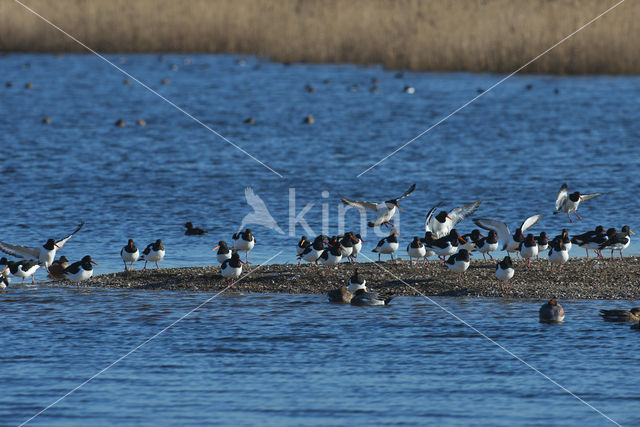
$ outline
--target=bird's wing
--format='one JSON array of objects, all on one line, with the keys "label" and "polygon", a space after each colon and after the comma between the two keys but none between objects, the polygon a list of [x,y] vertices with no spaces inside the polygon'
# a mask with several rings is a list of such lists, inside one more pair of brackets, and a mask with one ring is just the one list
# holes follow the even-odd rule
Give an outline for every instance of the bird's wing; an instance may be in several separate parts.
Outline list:
[{"label": "bird's wing", "polygon": [[441,202],[440,202],[428,211],[426,215],[425,224],[425,231],[432,231],[430,225],[429,225],[434,214],[441,204]]},{"label": "bird's wing", "polygon": [[498,235],[498,237],[504,244],[509,241],[510,231],[507,225],[503,222],[495,220],[483,218],[474,218],[473,221],[477,226],[486,230],[491,230],[495,231]]},{"label": "bird's wing", "polygon": [[538,214],[539,215],[534,215],[526,219],[522,224],[520,228],[523,234],[530,228],[533,226],[541,219],[542,215]]},{"label": "bird's wing", "polygon": [[1,251],[18,258],[35,259],[39,258],[40,251],[40,247],[33,247],[17,245],[13,245],[0,241],[0,251]]},{"label": "bird's wing", "polygon": [[400,200],[408,196],[415,190],[416,184],[414,183],[404,194],[394,200]]},{"label": "bird's wing", "polygon": [[605,193],[593,193],[591,194],[581,194],[583,201],[586,201],[594,198],[604,194]]},{"label": "bird's wing", "polygon": [[469,203],[462,206],[454,209],[450,211],[448,215],[452,219],[452,223],[453,223],[452,227],[454,227],[466,217],[474,212],[478,208],[482,201],[482,199]]},{"label": "bird's wing", "polygon": [[566,183],[563,183],[556,197],[555,205],[556,209],[556,211],[559,211],[562,207],[566,200],[568,193],[568,187]]},{"label": "bird's wing", "polygon": [[377,211],[378,207],[377,203],[362,201],[358,201],[349,199],[342,196],[340,196],[341,200],[346,204],[360,210],[366,210]]},{"label": "bird's wing", "polygon": [[85,222],[81,222],[78,226],[72,233],[60,240],[56,241],[56,243],[60,249],[74,234],[75,234],[83,227],[84,223]]}]

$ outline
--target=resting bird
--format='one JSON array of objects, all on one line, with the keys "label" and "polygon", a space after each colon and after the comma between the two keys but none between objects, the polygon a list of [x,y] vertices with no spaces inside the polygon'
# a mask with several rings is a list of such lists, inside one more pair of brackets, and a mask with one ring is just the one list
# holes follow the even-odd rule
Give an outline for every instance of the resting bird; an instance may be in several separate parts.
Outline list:
[{"label": "resting bird", "polygon": [[78,282],[89,279],[93,274],[93,268],[92,264],[100,265],[91,259],[93,258],[89,255],[85,255],[81,260],[70,265],[65,269],[64,274],[69,280]]},{"label": "resting bird", "polygon": [[501,290],[504,290],[508,288],[508,282],[514,275],[515,271],[512,262],[511,258],[507,255],[496,265],[496,269],[495,274],[497,279],[501,281]]},{"label": "resting bird", "polygon": [[390,221],[395,213],[397,208],[401,210],[400,206],[398,205],[398,201],[410,195],[415,189],[416,184],[413,184],[404,194],[396,198],[379,203],[353,200],[340,196],[342,202],[359,210],[368,210],[376,212],[376,220],[368,222],[368,227],[374,227],[382,225],[391,225]]},{"label": "resting bird", "polygon": [[550,301],[542,305],[539,311],[539,318],[540,322],[553,323],[558,323],[563,321],[565,317],[565,313],[564,310],[560,304],[558,304],[556,298],[552,298]]},{"label": "resting bird", "polygon": [[592,249],[597,255],[601,257],[601,254],[599,250],[600,245],[604,243],[607,239],[603,225],[598,225],[595,229],[579,235],[575,235],[571,238],[571,242],[578,245],[586,250],[586,258],[589,259],[589,249]]},{"label": "resting bird", "polygon": [[630,243],[630,233],[635,234],[628,225],[622,226],[621,232],[613,234],[608,230],[607,234],[608,236],[608,240],[601,244],[599,248],[600,250],[607,249],[611,250],[611,260],[613,260],[613,254],[614,250],[619,251],[621,260],[624,260],[623,256],[622,251],[628,247]]},{"label": "resting bird", "polygon": [[0,250],[10,255],[21,258],[36,260],[47,269],[54,261],[57,249],[62,248],[67,241],[83,227],[84,223],[80,223],[76,229],[70,234],[60,240],[48,239],[44,245],[40,247],[33,247],[18,245],[13,245],[0,241]]},{"label": "resting bird", "polygon": [[205,235],[208,233],[204,230],[193,226],[192,222],[188,222],[184,224],[186,228],[184,235]]},{"label": "resting bird", "polygon": [[394,295],[382,295],[377,292],[372,292],[365,289],[358,289],[353,295],[351,302],[350,300],[351,305],[364,306],[370,306],[387,305],[393,299]]},{"label": "resting bird", "polygon": [[447,260],[445,264],[449,270],[453,272],[458,273],[458,283],[461,279],[462,273],[466,271],[470,264],[470,253],[465,249],[460,249],[458,253],[450,256]]},{"label": "resting bird", "polygon": [[504,222],[483,218],[474,218],[473,221],[478,227],[488,230],[492,230],[496,232],[500,241],[502,242],[502,246],[501,250],[505,250],[508,252],[517,252],[520,244],[525,239],[523,233],[535,225],[540,219],[543,216],[539,214],[527,218],[520,226],[512,236],[508,227]]},{"label": "resting bird", "polygon": [[352,293],[348,291],[345,285],[342,285],[340,288],[333,290],[328,291],[328,298],[330,302],[345,304],[349,304],[352,298]]},{"label": "resting bird", "polygon": [[411,266],[413,263],[413,258],[419,259],[424,257],[426,253],[426,249],[425,247],[417,236],[415,236],[412,241],[407,247],[407,253],[409,257]]},{"label": "resting bird", "polygon": [[553,271],[553,265],[555,264],[559,265],[559,270],[562,270],[562,265],[566,263],[569,259],[569,255],[567,250],[563,243],[562,239],[556,237],[549,244],[550,248],[548,253],[548,257],[550,262],[551,271]]},{"label": "resting bird", "polygon": [[465,218],[475,212],[483,200],[481,199],[474,202],[472,202],[456,208],[448,212],[443,210],[434,216],[435,211],[438,209],[439,205],[437,205],[427,212],[425,223],[425,231],[431,231],[433,235],[436,239],[449,234],[452,229]]},{"label": "resting bird", "polygon": [[211,250],[214,251],[218,250],[216,255],[217,257],[217,261],[221,264],[226,260],[231,258],[232,254],[232,252],[228,247],[226,242],[224,241],[219,241],[217,246]]},{"label": "resting bird", "polygon": [[61,256],[59,259],[54,261],[49,267],[48,272],[49,272],[48,276],[53,279],[65,279],[64,271],[68,266],[69,261],[65,256]]},{"label": "resting bird", "polygon": [[623,322],[640,322],[640,307],[634,307],[629,310],[609,309],[611,310],[603,309],[600,310],[600,315],[603,319],[608,321]]},{"label": "resting bird", "polygon": [[578,207],[581,201],[586,201],[601,195],[604,193],[581,194],[580,192],[576,191],[570,194],[568,192],[568,185],[563,183],[556,197],[555,205],[556,209],[553,213],[554,214],[561,212],[566,212],[571,223],[573,223],[570,213],[573,212],[580,221],[582,221],[582,219],[577,212]]}]

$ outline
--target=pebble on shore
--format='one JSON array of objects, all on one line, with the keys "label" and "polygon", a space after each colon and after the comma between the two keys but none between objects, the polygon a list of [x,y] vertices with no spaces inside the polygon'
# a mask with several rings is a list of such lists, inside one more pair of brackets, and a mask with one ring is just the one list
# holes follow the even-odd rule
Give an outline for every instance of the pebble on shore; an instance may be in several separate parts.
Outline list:
[{"label": "pebble on shore", "polygon": [[[640,299],[640,289],[638,282],[640,263],[638,257],[627,257],[624,261],[576,258],[569,260],[560,273],[550,272],[548,262],[544,260],[534,261],[528,271],[524,269],[524,260],[515,260],[515,275],[508,290],[501,290],[499,281],[495,277],[495,263],[481,260],[472,260],[469,269],[459,282],[440,262],[432,261],[412,267],[407,261],[376,263],[358,263],[359,273],[366,278],[368,289],[398,295],[469,296],[548,299],[556,296],[559,300],[574,299]],[[235,286],[242,291],[260,293],[323,294],[347,284],[355,266],[343,262],[340,269],[333,269],[322,266],[286,264],[272,264],[259,267],[250,267],[246,271],[256,270]],[[224,289],[224,283],[218,266],[207,266],[113,273],[95,276],[82,285],[96,287],[215,291]]]}]

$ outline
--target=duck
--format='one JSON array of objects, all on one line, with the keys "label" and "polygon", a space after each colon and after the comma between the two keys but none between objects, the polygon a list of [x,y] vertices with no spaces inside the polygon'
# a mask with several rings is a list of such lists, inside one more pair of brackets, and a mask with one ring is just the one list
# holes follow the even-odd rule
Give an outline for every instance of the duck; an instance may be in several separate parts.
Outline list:
[{"label": "duck", "polygon": [[122,248],[120,254],[122,259],[124,263],[124,271],[128,271],[127,263],[130,263],[129,269],[133,272],[133,265],[138,259],[140,254],[138,249],[135,245],[133,239],[128,239],[127,245]]},{"label": "duck", "polygon": [[412,241],[407,247],[407,253],[409,257],[411,266],[413,263],[413,258],[419,259],[420,258],[424,258],[426,253],[426,249],[425,247],[417,236],[414,236]]},{"label": "duck", "polygon": [[349,304],[353,296],[351,292],[348,291],[346,286],[342,285],[337,289],[328,291],[328,296],[329,302],[344,304]]},{"label": "duck", "polygon": [[77,282],[83,281],[89,279],[93,274],[93,268],[92,264],[100,265],[91,259],[93,258],[89,255],[85,255],[81,260],[82,261],[75,262],[70,265],[64,270],[64,274],[69,280]]},{"label": "duck", "polygon": [[515,272],[512,261],[510,256],[506,255],[503,260],[497,263],[496,268],[495,274],[497,279],[501,282],[501,290],[504,290],[508,288],[508,281],[513,277]]},{"label": "duck", "polygon": [[153,243],[151,243],[144,249],[142,257],[139,259],[145,261],[144,269],[146,269],[147,263],[148,261],[155,262],[156,268],[159,268],[158,262],[164,258],[165,254],[165,250],[160,238]]},{"label": "duck", "polygon": [[386,237],[380,240],[377,245],[372,251],[373,252],[378,253],[378,262],[382,261],[381,260],[381,254],[388,254],[391,256],[391,260],[394,261],[394,252],[398,250],[399,243],[396,235],[401,237],[394,226],[391,230],[389,236]]},{"label": "duck", "polygon": [[470,253],[465,249],[460,249],[458,253],[450,256],[445,263],[449,271],[456,273],[458,273],[458,281],[460,281],[463,272],[464,272],[469,268],[470,262]]},{"label": "duck", "polygon": [[217,255],[216,254],[218,263],[222,264],[225,260],[230,259],[232,256],[232,252],[228,247],[226,242],[224,241],[219,241],[217,246],[211,250],[214,251],[218,250]]},{"label": "duck", "polygon": [[192,222],[186,222],[185,225],[186,229],[184,234],[187,235],[206,235],[207,233],[206,231],[200,228],[197,228],[193,226]]},{"label": "duck", "polygon": [[561,305],[558,303],[556,298],[554,297],[546,303],[542,305],[539,311],[539,321],[547,323],[559,323],[563,321],[565,317],[565,312]]},{"label": "duck", "polygon": [[520,255],[522,258],[527,260],[526,268],[529,268],[531,265],[531,258],[538,256],[538,245],[533,234],[529,233],[523,242],[521,242],[519,249]]},{"label": "duck", "polygon": [[394,297],[393,295],[381,295],[377,292],[371,292],[364,289],[359,289],[354,293],[350,303],[351,305],[360,306],[375,306],[388,305]]},{"label": "duck", "polygon": [[64,271],[68,266],[69,260],[65,256],[61,256],[60,258],[56,260],[49,266],[48,273],[48,277],[52,279],[65,279]]},{"label": "duck", "polygon": [[232,239],[234,243],[233,247],[237,251],[244,251],[246,255],[245,259],[245,263],[249,265],[248,256],[248,252],[254,248],[256,241],[254,236],[248,227],[244,232],[240,232],[233,234]]},{"label": "duck", "polygon": [[634,307],[629,310],[611,309],[600,309],[600,315],[603,319],[607,321],[622,322],[640,322],[640,307]]}]

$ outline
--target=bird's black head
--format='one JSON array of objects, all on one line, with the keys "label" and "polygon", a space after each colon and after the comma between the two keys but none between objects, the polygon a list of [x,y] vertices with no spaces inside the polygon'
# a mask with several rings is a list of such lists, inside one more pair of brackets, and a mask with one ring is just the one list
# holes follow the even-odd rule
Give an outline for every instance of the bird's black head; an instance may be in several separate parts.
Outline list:
[{"label": "bird's black head", "polygon": [[135,245],[133,239],[128,239],[128,245],[129,247],[133,247]]},{"label": "bird's black head", "polygon": [[8,260],[6,257],[2,257],[1,259],[0,257],[0,265],[7,265],[9,261]]},{"label": "bird's black head", "polygon": [[226,242],[224,241],[219,241],[218,244],[219,247],[223,247],[223,248],[227,246]]},{"label": "bird's black head", "polygon": [[534,235],[530,233],[526,236],[526,237],[525,241],[529,243],[534,243],[535,241]]},{"label": "bird's black head", "polygon": [[594,231],[597,233],[604,233],[605,231],[603,226],[602,225],[598,225],[595,229]]},{"label": "bird's black head", "polygon": [[546,232],[542,231],[541,233],[540,231],[539,237],[542,239],[546,239],[547,237]]},{"label": "bird's black head", "polygon": [[419,243],[419,237],[415,236],[413,238],[413,242],[415,243]]},{"label": "bird's black head", "polygon": [[48,239],[44,245],[42,246],[46,249],[49,250],[53,250],[54,248],[58,248],[58,247],[54,239]]},{"label": "bird's black head", "polygon": [[447,219],[452,219],[448,216],[448,212],[443,210],[436,215],[435,218],[437,220],[441,223],[445,223]]},{"label": "bird's black head", "polygon": [[503,268],[512,268],[513,266],[511,258],[509,255],[505,256],[502,262]]},{"label": "bird's black head", "polygon": [[192,222],[187,222],[186,221],[185,226],[188,229],[192,229],[193,227],[193,226]]},{"label": "bird's black head", "polygon": [[573,202],[576,202],[580,200],[581,199],[580,195],[581,196],[580,192],[576,191],[568,195],[569,199]]}]

